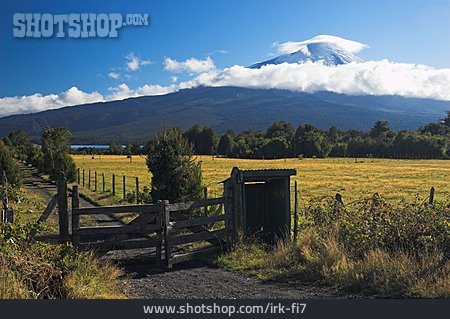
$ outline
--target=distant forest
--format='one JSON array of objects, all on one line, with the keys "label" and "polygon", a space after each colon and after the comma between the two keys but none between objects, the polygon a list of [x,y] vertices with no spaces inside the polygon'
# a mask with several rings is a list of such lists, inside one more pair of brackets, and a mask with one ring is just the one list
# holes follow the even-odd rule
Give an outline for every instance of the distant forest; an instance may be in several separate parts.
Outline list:
[{"label": "distant forest", "polygon": [[[387,122],[377,121],[368,132],[356,130],[340,130],[333,126],[327,130],[323,130],[308,124],[301,125],[296,129],[289,123],[282,121],[275,122],[264,131],[254,131],[248,130],[237,134],[230,130],[221,136],[212,128],[197,124],[184,132],[184,136],[190,141],[197,155],[218,155],[237,158],[273,159],[295,157],[368,157],[391,158],[420,159],[450,159],[450,110],[445,119],[427,124],[415,131],[400,131],[396,133],[390,128]],[[128,155],[148,153],[148,147],[135,143],[129,144],[124,147],[114,142],[106,149],[82,148],[71,151],[78,154],[121,154]]]},{"label": "distant forest", "polygon": [[[295,129],[290,123],[282,121],[274,122],[264,131],[244,131],[238,134],[230,130],[220,137],[213,128],[196,124],[183,133],[184,137],[192,144],[195,154],[202,155],[218,155],[232,158],[259,159],[272,159],[297,157],[301,158],[312,157],[322,158],[327,157],[351,157],[358,158],[369,157],[415,159],[450,159],[450,110],[445,119],[427,124],[415,131],[404,131],[394,132],[386,121],[377,121],[368,132],[356,130],[340,130],[333,126],[326,131],[309,124],[304,124]],[[148,154],[148,144],[131,143],[124,147],[116,142],[111,142],[108,148],[102,149],[86,147],[70,150],[75,154],[104,154],[127,155]],[[20,144],[23,152],[28,152],[24,144],[28,139],[22,131],[13,131],[9,136],[3,139],[4,145],[11,145]]]}]

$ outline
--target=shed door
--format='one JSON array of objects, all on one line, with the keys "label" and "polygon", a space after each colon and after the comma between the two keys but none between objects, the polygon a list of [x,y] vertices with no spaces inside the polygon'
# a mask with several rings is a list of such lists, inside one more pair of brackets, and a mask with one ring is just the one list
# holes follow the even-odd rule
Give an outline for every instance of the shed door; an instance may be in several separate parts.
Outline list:
[{"label": "shed door", "polygon": [[264,232],[265,201],[265,183],[260,183],[258,184],[245,184],[245,203],[244,224],[244,228],[247,236],[250,235],[250,236],[259,233]]}]

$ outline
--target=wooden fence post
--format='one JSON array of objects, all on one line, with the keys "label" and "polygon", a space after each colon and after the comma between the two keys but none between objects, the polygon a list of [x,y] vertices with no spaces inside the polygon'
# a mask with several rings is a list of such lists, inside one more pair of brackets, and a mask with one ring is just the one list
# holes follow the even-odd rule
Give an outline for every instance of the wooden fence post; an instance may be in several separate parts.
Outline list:
[{"label": "wooden fence post", "polygon": [[97,171],[95,171],[94,174],[94,192],[97,192]]},{"label": "wooden fence post", "polygon": [[433,187],[430,188],[429,204],[429,205],[433,205],[434,199],[435,188]]},{"label": "wooden fence post", "polygon": [[105,175],[106,174],[102,173],[102,192],[105,192]]},{"label": "wooden fence post", "polygon": [[112,195],[115,196],[115,174],[112,174]]},{"label": "wooden fence post", "polygon": [[88,189],[91,189],[91,170],[89,170],[88,175]]},{"label": "wooden fence post", "polygon": [[298,236],[298,188],[297,181],[295,181],[294,188],[294,198],[295,202],[294,209],[294,240],[296,243]]},{"label": "wooden fence post", "polygon": [[126,200],[126,177],[124,174],[123,179],[123,199]]},{"label": "wooden fence post", "polygon": [[73,233],[75,229],[75,233],[79,228],[79,216],[77,212],[74,211],[78,208],[79,208],[79,196],[78,185],[74,185],[73,187],[72,198],[72,243],[74,247],[77,247],[79,243],[79,236]]},{"label": "wooden fence post", "polygon": [[139,204],[139,179],[140,178],[136,177],[136,204]]},{"label": "wooden fence post", "polygon": [[68,212],[67,189],[67,181],[63,173],[61,173],[58,180],[58,205],[59,225],[59,229],[60,241],[64,243],[65,242],[69,241],[69,221]]},{"label": "wooden fence post", "polygon": [[82,184],[84,188],[85,185],[85,169],[83,169]]},{"label": "wooden fence post", "polygon": [[172,256],[171,251],[170,228],[170,212],[168,208],[169,204],[169,200],[165,200],[163,201],[162,212],[163,231],[165,250],[165,264],[167,268],[171,269],[173,264]]},{"label": "wooden fence post", "polygon": [[157,267],[160,267],[162,263],[162,256],[163,236],[163,210],[164,208],[162,200],[158,200],[157,205],[159,205],[160,211],[159,209],[159,213],[157,216],[156,224],[161,227],[160,230],[157,231],[156,236],[157,241],[156,248],[155,256],[156,262]]},{"label": "wooden fence post", "polygon": [[80,184],[80,168],[77,168],[77,184]]},{"label": "wooden fence post", "polygon": [[[207,187],[204,187],[203,194],[204,200],[207,200],[208,196]],[[208,217],[208,207],[206,206],[204,206],[204,216],[207,217]]]}]

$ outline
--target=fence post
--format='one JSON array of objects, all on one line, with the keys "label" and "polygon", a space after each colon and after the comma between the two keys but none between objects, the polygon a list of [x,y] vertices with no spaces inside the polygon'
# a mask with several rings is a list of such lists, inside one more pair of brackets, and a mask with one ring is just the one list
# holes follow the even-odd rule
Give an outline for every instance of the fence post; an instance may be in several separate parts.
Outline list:
[{"label": "fence post", "polygon": [[173,264],[172,259],[171,249],[170,230],[170,212],[168,208],[169,204],[169,200],[165,200],[163,201],[162,212],[163,231],[165,250],[165,263],[167,268],[171,269]]},{"label": "fence post", "polygon": [[83,169],[82,184],[84,188],[85,185],[85,169]]},{"label": "fence post", "polygon": [[164,208],[162,200],[158,200],[157,204],[159,207],[159,213],[157,216],[156,224],[161,228],[157,231],[156,236],[157,241],[156,248],[155,256],[156,262],[157,267],[160,267],[162,263],[162,256],[163,236],[163,210]]},{"label": "fence post", "polygon": [[[79,208],[79,196],[78,185],[74,185],[73,187],[72,198],[72,243],[74,247],[78,246],[79,242],[79,237],[76,233],[79,228],[79,216],[77,212],[76,211],[77,208]],[[74,231],[75,229],[75,233],[74,235]]]},{"label": "fence post", "polygon": [[97,171],[95,171],[94,174],[94,192],[97,192]]},{"label": "fence post", "polygon": [[296,243],[298,236],[298,188],[297,181],[295,181],[294,188],[294,198],[295,202],[294,209],[294,240]]},{"label": "fence post", "polygon": [[103,172],[102,175],[102,192],[105,192],[105,176]]},{"label": "fence post", "polygon": [[112,195],[115,196],[115,174],[112,174]]},{"label": "fence post", "polygon": [[[203,192],[204,201],[205,199],[206,201],[208,197],[207,188],[208,187],[204,187]],[[204,216],[207,217],[208,217],[208,207],[206,206],[204,206]]]},{"label": "fence post", "polygon": [[124,174],[123,179],[123,199],[126,200],[126,177]]},{"label": "fence post", "polygon": [[77,184],[80,184],[80,168],[77,168]]},{"label": "fence post", "polygon": [[65,242],[69,241],[69,221],[68,212],[67,189],[67,182],[64,173],[60,173],[58,181],[58,204],[59,226],[59,233],[61,242]]},{"label": "fence post", "polygon": [[91,170],[89,170],[88,175],[88,189],[91,189]]},{"label": "fence post", "polygon": [[140,178],[136,177],[136,204],[139,204],[139,179]]},{"label": "fence post", "polygon": [[430,188],[429,204],[429,205],[433,205],[434,199],[435,188],[433,187]]}]

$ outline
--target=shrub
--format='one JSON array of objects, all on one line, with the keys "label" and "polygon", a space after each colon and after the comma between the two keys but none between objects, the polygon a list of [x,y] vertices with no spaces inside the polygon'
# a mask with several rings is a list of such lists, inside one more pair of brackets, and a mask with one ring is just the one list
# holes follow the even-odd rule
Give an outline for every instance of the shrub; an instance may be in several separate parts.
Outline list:
[{"label": "shrub", "polygon": [[200,166],[196,164],[193,158],[193,148],[183,136],[181,130],[177,128],[171,128],[157,134],[149,144],[149,151],[146,162],[150,172],[152,173],[152,183],[151,196],[153,201],[162,200],[166,200],[174,201],[199,199],[202,195],[202,178]]},{"label": "shrub", "polygon": [[56,180],[61,172],[64,172],[68,182],[72,182],[75,181],[76,175],[76,167],[72,158],[69,154],[71,133],[65,128],[52,128],[46,127],[43,129],[42,142],[42,150],[43,154],[40,167],[43,172],[49,174],[52,179]]},{"label": "shrub", "polygon": [[22,176],[18,165],[14,162],[13,155],[9,147],[5,146],[0,140],[0,181],[3,177],[3,172],[5,172],[9,184],[13,186],[13,187],[17,187],[21,185],[21,180]]}]

